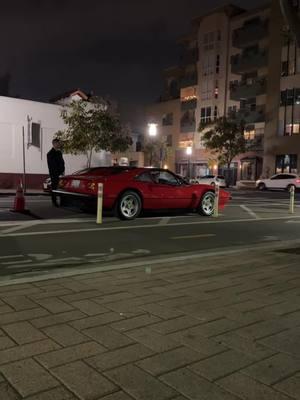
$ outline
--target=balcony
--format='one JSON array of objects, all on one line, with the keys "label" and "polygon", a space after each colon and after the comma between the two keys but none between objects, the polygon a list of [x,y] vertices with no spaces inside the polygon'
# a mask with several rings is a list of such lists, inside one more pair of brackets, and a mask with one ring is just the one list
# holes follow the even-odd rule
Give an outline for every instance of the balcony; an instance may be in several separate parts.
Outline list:
[{"label": "balcony", "polygon": [[239,122],[244,121],[244,123],[248,124],[252,124],[262,122],[266,121],[265,120],[265,106],[263,105],[259,105],[252,109],[248,108],[240,109],[238,111],[230,112],[228,115],[228,117],[235,120]]},{"label": "balcony", "polygon": [[233,31],[232,40],[233,47],[240,48],[244,48],[258,42],[266,37],[268,33],[268,20],[258,19],[252,22],[244,24],[242,27]]},{"label": "balcony", "polygon": [[181,104],[181,111],[194,110],[196,109],[197,105],[197,99],[195,99],[197,98],[186,101],[182,101]]},{"label": "balcony", "polygon": [[264,141],[264,135],[257,135],[252,139],[250,139],[246,140],[246,147],[247,151],[251,151],[256,152],[263,151]]},{"label": "balcony", "polygon": [[231,69],[232,73],[237,74],[241,74],[245,73],[249,71],[257,70],[260,68],[267,66],[268,56],[267,49],[262,50],[250,51],[243,52],[242,54],[238,54],[231,57]]},{"label": "balcony", "polygon": [[196,125],[195,120],[191,120],[187,121],[185,120],[181,120],[180,125],[180,132],[183,133],[195,132],[196,128]]},{"label": "balcony", "polygon": [[230,88],[230,99],[234,101],[239,101],[242,99],[253,98],[262,94],[266,93],[266,80],[264,76],[263,78],[259,78],[253,79],[250,81],[242,81],[235,85],[231,85]]},{"label": "balcony", "polygon": [[193,86],[197,85],[198,81],[198,77],[196,72],[194,73],[183,76],[180,83],[180,87],[183,88],[191,86]]}]

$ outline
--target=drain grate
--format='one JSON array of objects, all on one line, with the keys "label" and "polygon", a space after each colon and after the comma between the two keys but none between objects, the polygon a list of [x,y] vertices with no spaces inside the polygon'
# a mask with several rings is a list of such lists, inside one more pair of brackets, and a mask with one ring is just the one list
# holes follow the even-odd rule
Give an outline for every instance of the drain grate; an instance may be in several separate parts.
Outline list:
[{"label": "drain grate", "polygon": [[276,250],[276,252],[283,253],[291,254],[296,255],[300,255],[300,247],[296,247],[298,248],[292,248],[284,249]]}]

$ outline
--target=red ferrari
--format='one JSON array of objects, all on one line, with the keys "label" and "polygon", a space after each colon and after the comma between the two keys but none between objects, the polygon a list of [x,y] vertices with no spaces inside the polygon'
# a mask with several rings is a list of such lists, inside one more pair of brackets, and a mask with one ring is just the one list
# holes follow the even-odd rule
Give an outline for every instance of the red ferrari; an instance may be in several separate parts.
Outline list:
[{"label": "red ferrari", "polygon": [[[84,170],[71,175],[62,177],[59,183],[59,189],[55,191],[63,204],[73,197],[80,198],[84,203],[96,199],[97,193],[98,183],[103,183],[103,205],[104,209],[114,210],[120,219],[131,220],[137,218],[143,210],[173,210],[177,209],[193,211],[205,216],[212,216],[214,207],[214,186],[203,184],[190,184],[182,178],[168,170],[153,168],[121,167],[99,167]],[[230,197],[229,193],[220,189],[219,206],[222,209],[228,201]]]}]

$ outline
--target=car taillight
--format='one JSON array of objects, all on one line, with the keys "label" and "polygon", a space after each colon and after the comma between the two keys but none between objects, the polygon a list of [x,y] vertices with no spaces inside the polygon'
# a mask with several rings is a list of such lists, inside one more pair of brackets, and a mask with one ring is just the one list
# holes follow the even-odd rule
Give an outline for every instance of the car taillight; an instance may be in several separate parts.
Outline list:
[{"label": "car taillight", "polygon": [[92,191],[95,191],[96,187],[96,186],[95,182],[88,182],[87,184],[87,188]]},{"label": "car taillight", "polygon": [[296,179],[296,183],[300,183],[300,179]]}]

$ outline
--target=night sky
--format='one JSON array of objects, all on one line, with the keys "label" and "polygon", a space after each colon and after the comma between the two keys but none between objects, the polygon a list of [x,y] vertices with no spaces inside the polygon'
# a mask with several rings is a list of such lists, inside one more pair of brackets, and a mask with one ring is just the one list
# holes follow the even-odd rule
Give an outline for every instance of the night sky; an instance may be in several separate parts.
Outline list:
[{"label": "night sky", "polygon": [[[12,0],[1,2],[0,15],[0,45],[1,51],[0,76],[10,73],[9,95],[38,100],[47,100],[70,89],[79,87],[99,95],[108,95],[117,100],[127,116],[137,107],[155,100],[160,95],[162,83],[161,78],[162,69],[175,64],[178,58],[178,49],[175,42],[177,38],[189,31],[190,20],[208,10],[224,4],[222,0],[129,0]],[[241,7],[249,8],[265,4],[264,0],[240,0],[233,3]]]}]

